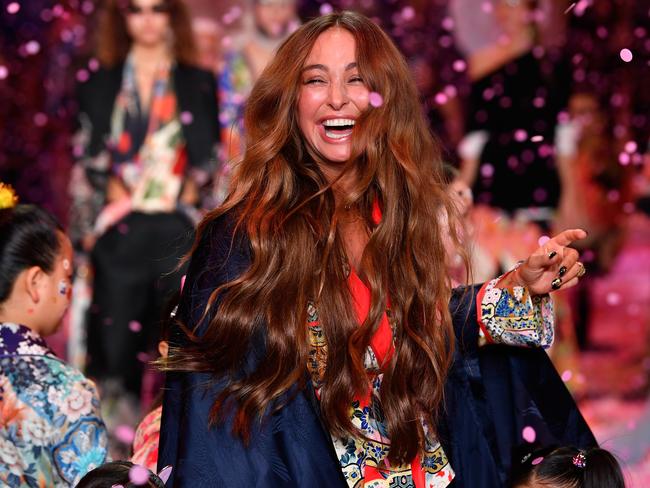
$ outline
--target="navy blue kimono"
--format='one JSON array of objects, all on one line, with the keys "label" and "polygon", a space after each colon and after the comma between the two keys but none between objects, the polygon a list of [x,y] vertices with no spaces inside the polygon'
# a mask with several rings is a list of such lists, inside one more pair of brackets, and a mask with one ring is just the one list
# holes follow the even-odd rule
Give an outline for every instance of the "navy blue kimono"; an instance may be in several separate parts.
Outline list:
[{"label": "navy blue kimono", "polygon": [[[454,290],[450,305],[457,338],[457,345],[446,385],[445,409],[439,429],[440,441],[456,474],[452,487],[491,488],[507,485],[513,449],[522,442],[521,433],[525,426],[533,426],[541,444],[564,444],[586,447],[596,445],[595,440],[568,391],[543,350],[500,346],[478,347],[478,328],[475,302],[477,287]],[[208,429],[209,410],[224,383],[202,373],[168,373],[164,398],[158,467],[172,465],[174,469],[167,487],[302,487],[347,487],[328,432],[324,428],[313,389],[309,383],[306,389],[290,396],[283,408],[276,413],[266,415],[252,430],[250,442],[246,445],[231,433],[231,419]],[[233,219],[226,214],[210,224],[192,258],[179,308],[179,317],[184,323],[195,324],[199,321],[210,293],[221,284],[240,275],[251,264],[248,239],[240,234],[233,238]],[[264,353],[264,338],[253,338],[242,373],[251,372]],[[199,326],[199,334],[209,321],[209,315]]]}]

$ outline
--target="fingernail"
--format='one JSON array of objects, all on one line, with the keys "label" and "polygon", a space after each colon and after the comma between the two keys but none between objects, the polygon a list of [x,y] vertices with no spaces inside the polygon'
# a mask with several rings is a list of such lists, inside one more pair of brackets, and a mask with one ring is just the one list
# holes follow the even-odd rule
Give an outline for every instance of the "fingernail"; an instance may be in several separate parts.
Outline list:
[{"label": "fingernail", "polygon": [[561,287],[562,283],[562,282],[561,278],[556,278],[551,282],[551,286],[553,290],[557,290]]},{"label": "fingernail", "polygon": [[564,276],[564,275],[567,271],[567,270],[566,266],[561,266],[561,268],[559,270],[559,275],[560,277]]},{"label": "fingernail", "polygon": [[548,254],[548,258],[551,259],[553,259],[557,254],[557,252],[556,251],[552,251]]}]

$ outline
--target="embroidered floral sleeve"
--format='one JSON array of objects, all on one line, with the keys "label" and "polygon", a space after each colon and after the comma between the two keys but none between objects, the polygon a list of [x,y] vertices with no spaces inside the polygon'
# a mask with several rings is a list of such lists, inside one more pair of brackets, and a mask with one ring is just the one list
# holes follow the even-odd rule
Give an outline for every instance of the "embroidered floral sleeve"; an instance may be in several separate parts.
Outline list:
[{"label": "embroidered floral sleeve", "polygon": [[53,447],[53,461],[61,477],[74,487],[86,473],[104,463],[107,459],[107,434],[105,426],[101,418],[99,397],[93,383],[84,378],[66,386],[64,390],[55,391],[51,389],[48,395],[48,399],[55,402],[59,412],[59,417],[54,419],[55,423],[67,424],[65,431],[58,444]]},{"label": "embroidered floral sleeve", "polygon": [[516,346],[549,348],[553,341],[554,333],[553,305],[549,295],[531,296],[527,288],[518,286],[500,288],[498,285],[503,276],[485,283],[477,294],[477,314],[479,325],[479,345],[490,343],[498,343]]}]

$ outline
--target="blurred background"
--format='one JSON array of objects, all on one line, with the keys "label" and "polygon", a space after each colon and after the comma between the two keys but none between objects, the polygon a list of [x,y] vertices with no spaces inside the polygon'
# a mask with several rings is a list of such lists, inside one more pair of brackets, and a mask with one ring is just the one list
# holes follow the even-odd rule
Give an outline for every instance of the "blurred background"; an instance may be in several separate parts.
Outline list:
[{"label": "blurred background", "polygon": [[[485,279],[511,267],[557,229],[579,226],[589,231],[589,239],[579,249],[589,273],[576,290],[556,294],[558,340],[549,353],[601,443],[621,458],[632,487],[650,485],[650,3],[638,0],[538,0],[345,0],[325,2],[310,0],[187,0],[198,50],[197,63],[215,74],[221,136],[212,173],[202,182],[201,197],[194,210],[198,216],[224,199],[231,168],[241,150],[241,115],[248,91],[279,43],[304,20],[338,9],[357,10],[373,18],[398,44],[410,64],[421,95],[422,107],[443,149],[443,158],[453,168],[450,188],[464,198],[468,225],[476,240],[473,256],[476,280]],[[79,138],[78,91],[101,67],[95,53],[97,28],[103,5],[99,0],[0,0],[0,181],[13,185],[23,202],[38,203],[53,212],[67,228],[74,227],[75,182],[72,170],[85,151]],[[75,286],[75,305],[62,331],[49,340],[58,353],[82,369],[86,362],[84,315],[87,311],[92,283],[88,262],[79,261]],[[128,455],[134,427],[149,407],[157,384],[155,373],[145,368],[142,392],[134,410],[115,404],[106,405],[105,417],[112,431],[114,458]],[[140,351],[143,364],[156,357],[153,351]]]}]

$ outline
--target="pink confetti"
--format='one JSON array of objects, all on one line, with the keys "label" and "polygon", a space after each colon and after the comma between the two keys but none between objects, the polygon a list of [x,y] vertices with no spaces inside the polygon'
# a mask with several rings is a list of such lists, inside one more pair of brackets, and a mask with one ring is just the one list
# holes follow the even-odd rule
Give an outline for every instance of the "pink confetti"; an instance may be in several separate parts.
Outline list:
[{"label": "pink confetti", "polygon": [[625,152],[630,153],[630,154],[636,152],[636,151],[638,147],[636,142],[634,141],[628,141],[627,143],[626,141],[624,148]]},{"label": "pink confetti", "polygon": [[2,65],[0,65],[0,80],[6,79],[8,76],[9,72],[6,66]]},{"label": "pink confetti", "polygon": [[446,104],[448,100],[448,96],[444,93],[440,92],[435,95],[434,99],[437,104],[442,105]]},{"label": "pink confetti", "polygon": [[543,461],[544,457],[537,457],[530,463],[535,466],[539,464]]},{"label": "pink confetti", "polygon": [[186,279],[186,275],[184,275],[181,277],[180,290],[182,293],[185,283]]},{"label": "pink confetti", "polygon": [[88,67],[90,71],[96,71],[99,69],[100,65],[99,61],[95,58],[91,58],[88,62]]},{"label": "pink confetti", "polygon": [[20,9],[20,4],[16,2],[12,2],[7,5],[6,9],[9,14],[16,14]]},{"label": "pink confetti", "polygon": [[532,142],[542,142],[544,138],[543,137],[542,135],[534,135],[536,136],[532,136],[531,139]]},{"label": "pink confetti", "polygon": [[415,10],[412,6],[407,6],[402,9],[401,14],[402,18],[405,20],[412,20],[415,16]]},{"label": "pink confetti", "polygon": [[142,330],[142,326],[140,322],[133,320],[129,322],[129,326],[128,324],[130,330],[135,333],[139,332]]},{"label": "pink confetti", "polygon": [[171,474],[172,470],[172,467],[173,466],[169,465],[165,467],[158,473],[158,476],[164,484],[167,482]]},{"label": "pink confetti", "polygon": [[110,488],[124,488],[124,485],[120,484],[115,484]]},{"label": "pink confetti", "polygon": [[382,95],[374,91],[369,93],[369,101],[370,105],[376,108],[382,106],[384,102],[383,99]]},{"label": "pink confetti", "polygon": [[629,62],[632,61],[633,57],[632,51],[629,49],[625,48],[620,51],[620,55],[621,59],[625,62]]},{"label": "pink confetti", "polygon": [[527,426],[522,430],[522,436],[525,441],[529,443],[533,443],[535,441],[536,437],[536,432],[533,427]]},{"label": "pink confetti", "polygon": [[150,359],[149,355],[147,353],[143,352],[139,352],[136,356],[137,360],[143,363],[147,363]]},{"label": "pink confetti", "polygon": [[522,142],[526,140],[528,136],[526,131],[522,129],[519,129],[515,131],[514,137],[518,142]]},{"label": "pink confetti", "polygon": [[186,125],[190,125],[193,121],[193,116],[191,112],[187,111],[183,111],[180,115],[180,120],[182,124]]},{"label": "pink confetti", "polygon": [[124,223],[120,223],[119,225],[118,223],[117,229],[119,233],[124,235],[128,233],[129,229],[129,228],[128,224]]},{"label": "pink confetti", "polygon": [[493,5],[491,2],[487,1],[482,3],[481,8],[484,13],[491,13],[493,10]]},{"label": "pink confetti", "polygon": [[444,29],[450,31],[454,29],[454,22],[453,18],[449,17],[444,17],[441,24]]},{"label": "pink confetti", "polygon": [[40,50],[40,45],[37,41],[33,40],[28,42],[25,45],[25,50],[28,54],[33,55],[37,54]]},{"label": "pink confetti", "polygon": [[322,5],[319,10],[321,15],[325,15],[329,14],[333,12],[333,8],[330,4],[326,3]]},{"label": "pink confetti", "polygon": [[566,14],[570,12],[576,5],[576,2],[572,3],[564,12],[564,14]]},{"label": "pink confetti", "polygon": [[89,79],[89,75],[88,71],[84,69],[80,69],[76,74],[76,79],[81,83],[85,82]]},{"label": "pink confetti", "polygon": [[481,166],[480,170],[481,174],[484,178],[491,178],[494,174],[494,168],[491,164],[487,163],[486,163]]},{"label": "pink confetti", "polygon": [[615,292],[611,292],[606,295],[606,303],[611,306],[615,306],[620,304],[621,302],[621,295]]},{"label": "pink confetti", "polygon": [[453,61],[452,68],[457,72],[464,72],[466,69],[467,65],[465,61],[461,59],[460,59]]},{"label": "pink confetti", "polygon": [[133,441],[135,437],[135,431],[131,426],[127,425],[120,425],[116,427],[114,433],[116,438],[122,443],[130,445]]},{"label": "pink confetti", "polygon": [[44,127],[47,123],[48,119],[47,115],[41,112],[39,112],[34,115],[33,120],[35,125],[39,127]]},{"label": "pink confetti", "polygon": [[129,480],[134,484],[139,486],[143,485],[147,483],[149,479],[149,473],[148,469],[140,465],[135,465],[129,469]]},{"label": "pink confetti", "polygon": [[562,373],[561,377],[562,381],[566,382],[570,381],[573,376],[573,374],[570,370],[566,370]]}]

